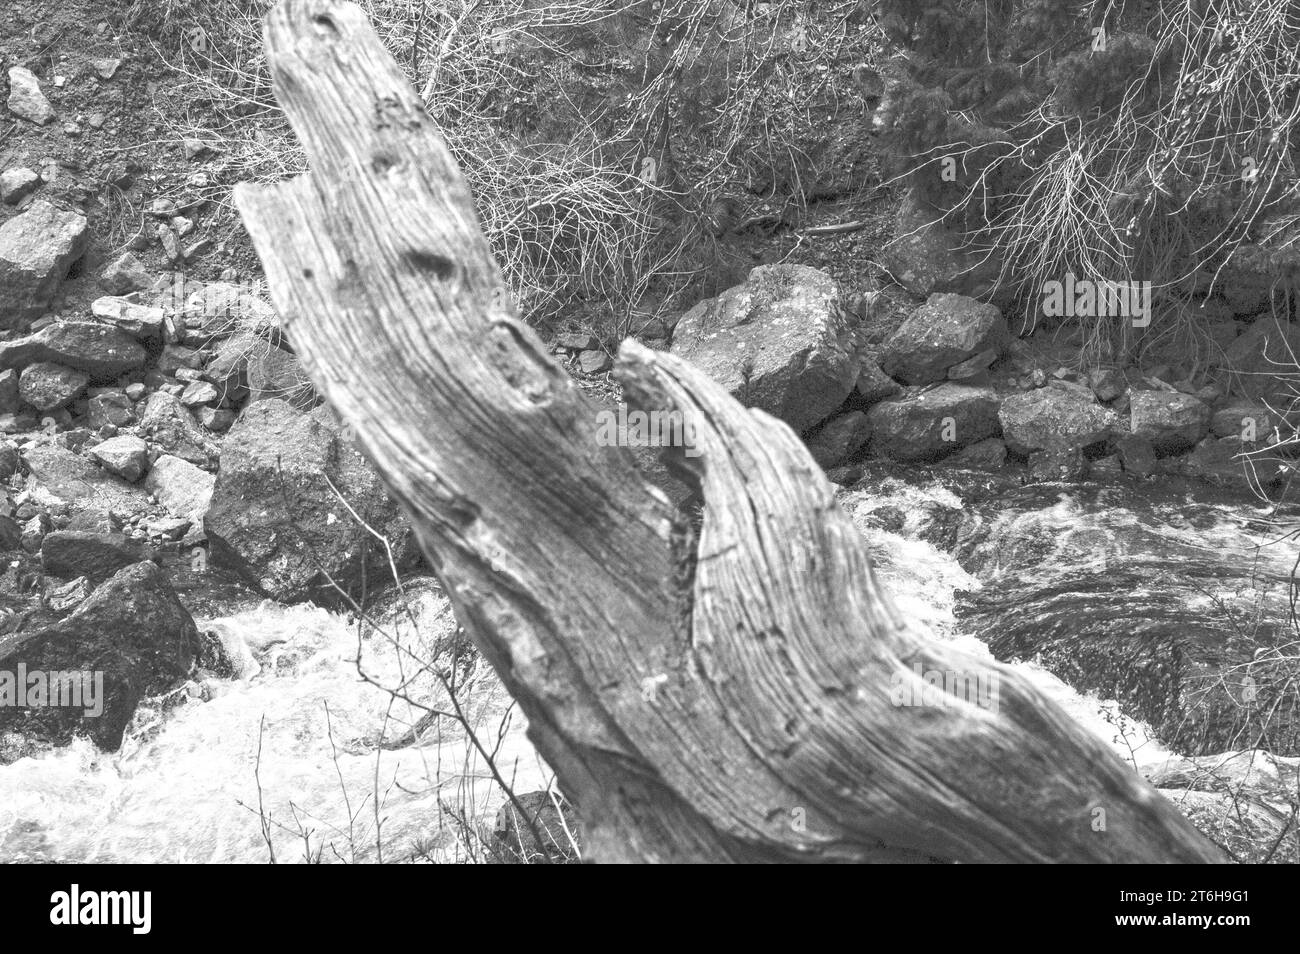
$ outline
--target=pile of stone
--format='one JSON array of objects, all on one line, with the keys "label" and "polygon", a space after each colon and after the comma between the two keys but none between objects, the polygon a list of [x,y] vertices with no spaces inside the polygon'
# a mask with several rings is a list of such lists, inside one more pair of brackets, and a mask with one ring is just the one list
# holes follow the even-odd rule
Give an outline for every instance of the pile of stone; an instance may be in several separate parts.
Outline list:
[{"label": "pile of stone", "polygon": [[672,352],[703,368],[741,402],[779,417],[804,437],[815,459],[836,479],[852,480],[851,462],[871,456],[913,464],[939,462],[996,470],[1010,459],[1025,465],[1032,480],[1080,480],[1089,476],[1179,474],[1257,491],[1284,477],[1289,461],[1266,450],[1288,427],[1276,410],[1286,382],[1277,375],[1288,353],[1300,354],[1300,329],[1261,317],[1225,341],[1215,383],[1169,382],[1134,368],[1104,367],[1083,371],[1035,366],[996,306],[954,292],[933,292],[885,336],[869,325],[878,308],[845,308],[831,277],[804,266],[762,266],[746,282],[688,310],[673,331]]}]

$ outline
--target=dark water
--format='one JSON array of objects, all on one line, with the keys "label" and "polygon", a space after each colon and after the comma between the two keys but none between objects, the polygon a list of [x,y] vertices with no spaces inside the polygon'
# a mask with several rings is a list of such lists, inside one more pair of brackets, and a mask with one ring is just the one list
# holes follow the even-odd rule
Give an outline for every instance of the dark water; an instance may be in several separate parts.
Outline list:
[{"label": "dark water", "polygon": [[954,630],[978,637],[1001,661],[1034,660],[1077,690],[1117,701],[1125,714],[1146,723],[1168,747],[1188,755],[1257,747],[1292,756],[1300,751],[1300,662],[1291,601],[1300,513],[1186,482],[1021,485],[1017,479],[955,471],[916,471],[878,465],[846,494],[859,521],[933,546],[969,574],[974,584],[954,589]]}]

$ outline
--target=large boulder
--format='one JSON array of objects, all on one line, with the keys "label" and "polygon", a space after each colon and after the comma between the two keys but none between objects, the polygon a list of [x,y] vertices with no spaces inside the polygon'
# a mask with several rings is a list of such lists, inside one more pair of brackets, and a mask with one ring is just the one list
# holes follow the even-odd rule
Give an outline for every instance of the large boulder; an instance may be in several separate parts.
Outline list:
[{"label": "large boulder", "polygon": [[1279,417],[1263,404],[1247,401],[1236,401],[1215,409],[1211,417],[1210,428],[1213,435],[1217,437],[1235,436],[1248,442],[1264,441],[1281,422]]},{"label": "large boulder", "polygon": [[1280,478],[1284,472],[1284,462],[1275,454],[1257,451],[1255,445],[1243,442],[1238,436],[1208,437],[1198,443],[1192,451],[1180,460],[1182,473],[1205,480],[1216,485],[1251,491],[1267,486]]},{"label": "large boulder", "polygon": [[144,480],[143,486],[172,516],[189,520],[193,526],[202,526],[204,517],[210,505],[216,476],[183,459],[172,455],[162,455],[155,460]]},{"label": "large boulder", "polygon": [[46,534],[41,543],[41,556],[44,572],[49,575],[65,579],[87,578],[92,585],[97,585],[127,566],[151,559],[153,555],[146,545],[119,532],[64,530],[57,530]]},{"label": "large boulder", "polygon": [[823,420],[843,402],[856,384],[860,365],[856,318],[839,305],[836,283],[823,272],[805,266],[775,265],[753,268],[746,282],[691,308],[675,328],[672,351],[710,375],[743,404],[770,412],[801,433]]},{"label": "large boulder", "polygon": [[150,395],[140,411],[139,435],[152,441],[164,452],[203,467],[209,466],[215,461],[218,449],[210,433],[199,424],[189,410],[173,395],[160,391]]},{"label": "large boulder", "polygon": [[37,362],[23,369],[19,382],[19,392],[22,400],[41,411],[51,411],[65,406],[81,396],[90,381],[89,374],[63,365],[50,362]]},{"label": "large boulder", "polygon": [[61,210],[43,199],[37,199],[23,212],[0,225],[0,328],[13,328],[24,321],[39,317],[46,309],[70,267],[84,254],[88,242],[87,221],[82,213]]},{"label": "large boulder", "polygon": [[871,433],[871,427],[866,414],[861,411],[851,411],[827,422],[808,443],[808,448],[815,461],[824,469],[829,469],[851,458],[867,443]]},{"label": "large boulder", "polygon": [[1091,392],[1081,389],[1046,387],[1012,395],[1004,400],[999,411],[999,417],[1005,441],[1011,450],[1025,456],[1038,451],[1062,452],[1076,450],[1106,438],[1119,418],[1114,412],[1096,403]]},{"label": "large boulder", "polygon": [[111,381],[125,372],[143,367],[148,357],[147,351],[133,336],[115,327],[87,322],[56,321],[34,333],[0,345],[0,368],[19,368],[37,362],[51,362],[86,372],[94,381]]},{"label": "large boulder", "polygon": [[902,461],[922,461],[938,459],[960,448],[999,435],[998,398],[992,390],[951,383],[946,383],[930,388],[908,388],[903,395],[877,403],[867,413],[872,428],[871,449],[876,455]]},{"label": "large boulder", "polygon": [[366,528],[350,515],[344,499],[365,523],[388,538],[405,563],[416,555],[409,529],[368,463],[337,431],[326,413],[305,414],[282,400],[268,399],[249,406],[232,428],[223,446],[217,480],[204,522],[214,563],[230,567],[271,597],[283,601],[338,598],[329,580],[348,591],[380,584],[388,575],[386,554]]},{"label": "large boulder", "polygon": [[911,385],[929,384],[944,380],[950,368],[982,352],[1000,350],[1008,336],[1006,324],[998,308],[958,294],[936,293],[910,315],[889,341],[881,358],[881,368],[892,377]]},{"label": "large boulder", "polygon": [[[101,749],[116,749],[140,699],[174,685],[189,673],[198,639],[195,623],[168,584],[162,571],[153,562],[142,562],[123,568],[93,591],[69,616],[53,622],[0,634],[0,674],[25,671],[29,688],[24,705],[0,705],[0,731],[19,731],[60,745],[77,734],[89,736]],[[34,673],[51,679],[57,673],[86,674],[87,681],[72,684],[89,691],[80,697],[81,706],[50,706],[48,694],[42,702],[30,692]]]},{"label": "large boulder", "polygon": [[1157,452],[1164,454],[1174,453],[1193,446],[1204,437],[1208,430],[1211,415],[1209,407],[1194,396],[1172,391],[1156,390],[1130,390],[1131,435],[1150,441]]},{"label": "large boulder", "polygon": [[1249,325],[1224,351],[1215,362],[1225,370],[1228,382],[1234,392],[1250,399],[1287,403],[1291,396],[1291,380],[1300,361],[1300,325],[1287,321],[1280,321],[1271,316],[1264,316]]},{"label": "large boulder", "polygon": [[931,209],[910,190],[902,198],[897,216],[894,236],[881,251],[881,263],[896,281],[914,295],[924,297],[939,292],[982,294],[989,290],[998,267],[990,260],[982,261],[963,247],[963,239],[959,231],[943,223],[938,212]]},{"label": "large boulder", "polygon": [[127,514],[146,509],[147,501],[142,490],[103,470],[89,459],[57,443],[44,443],[29,447],[22,452],[22,461],[28,473],[25,490],[31,500],[52,510],[91,509]]}]

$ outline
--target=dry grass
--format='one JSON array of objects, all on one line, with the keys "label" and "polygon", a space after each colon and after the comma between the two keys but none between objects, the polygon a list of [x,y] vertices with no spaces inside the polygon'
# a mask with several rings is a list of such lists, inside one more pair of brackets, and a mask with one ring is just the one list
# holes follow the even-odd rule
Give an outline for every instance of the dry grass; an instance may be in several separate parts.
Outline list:
[{"label": "dry grass", "polygon": [[[742,193],[755,178],[799,184],[816,172],[804,146],[825,131],[809,104],[826,89],[852,96],[847,66],[870,59],[879,39],[871,28],[847,21],[855,3],[839,2],[811,21],[796,0],[756,4],[746,0],[569,0],[560,3],[529,0],[360,0],[381,38],[418,90],[476,196],[482,225],[525,317],[536,324],[583,312],[582,327],[613,343],[652,318],[686,306],[693,287],[716,260],[717,200]],[[173,123],[176,137],[220,142],[220,177],[208,197],[229,207],[229,186],[240,180],[271,181],[305,170],[304,158],[273,98],[261,44],[260,21],[272,0],[168,0],[162,5],[138,1],[135,21],[158,36],[163,56],[186,81],[185,97],[195,108]],[[806,200],[801,188],[782,195],[776,187],[744,201],[774,205],[777,219]]]},{"label": "dry grass", "polygon": [[[1205,4],[1162,4],[1153,21],[1130,24],[1136,32],[1111,36],[1108,56],[1140,64],[1115,104],[1091,104],[1093,70],[1100,70],[1092,53],[1073,53],[1054,65],[1055,93],[992,142],[943,142],[916,159],[917,165],[954,155],[960,168],[977,170],[968,190],[944,212],[972,223],[972,246],[1001,261],[1000,285],[1023,301],[1035,299],[1044,283],[1073,272],[1078,278],[1151,281],[1157,297],[1152,331],[1176,335],[1195,334],[1192,297],[1213,292],[1225,262],[1244,243],[1270,240],[1289,223],[1270,218],[1297,198],[1292,142],[1300,118],[1300,98],[1293,92],[1300,77],[1300,10],[1288,0],[1213,0]],[[1129,351],[1138,333],[1127,324],[1099,325],[1087,344],[1087,359],[1096,363]],[[1124,4],[1091,4],[1095,23]]]}]

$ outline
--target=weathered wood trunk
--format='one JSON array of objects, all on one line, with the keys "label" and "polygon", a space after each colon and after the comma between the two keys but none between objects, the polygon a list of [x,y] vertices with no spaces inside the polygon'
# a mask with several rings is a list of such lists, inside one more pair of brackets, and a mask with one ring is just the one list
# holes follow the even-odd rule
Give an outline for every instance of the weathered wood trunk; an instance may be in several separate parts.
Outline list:
[{"label": "weathered wood trunk", "polygon": [[[695,457],[680,458],[694,472],[706,510],[693,554],[673,548],[675,514],[664,495],[641,477],[627,448],[600,446],[598,414],[517,316],[482,233],[466,185],[410,86],[354,5],[326,0],[285,0],[267,16],[265,35],[275,90],[310,158],[311,173],[274,186],[241,185],[236,198],[267,272],[277,308],[318,387],[348,422],[410,518],[462,622],[527,715],[531,736],[585,820],[589,857],[602,861],[1220,861],[1223,856],[1162,797],[1012,670],[955,652],[900,616],[874,578],[863,542],[800,441],[782,422],[742,407],[691,366],[628,342],[616,370],[635,406],[682,413],[693,425]],[[898,706],[895,692],[925,689],[920,670],[993,679],[995,706],[939,692],[941,705]]]}]

